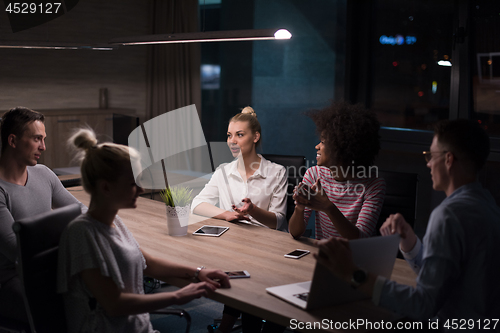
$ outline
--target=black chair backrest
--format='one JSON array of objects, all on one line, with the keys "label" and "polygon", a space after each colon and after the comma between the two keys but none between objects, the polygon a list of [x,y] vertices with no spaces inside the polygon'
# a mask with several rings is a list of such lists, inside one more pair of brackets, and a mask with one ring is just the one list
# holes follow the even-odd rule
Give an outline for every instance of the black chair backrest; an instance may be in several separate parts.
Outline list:
[{"label": "black chair backrest", "polygon": [[302,180],[306,170],[306,161],[304,156],[286,155],[262,154],[263,157],[268,160],[277,164],[283,165],[287,171],[288,184],[287,193],[287,212],[286,217],[288,221],[293,213],[295,208],[294,201],[292,197],[294,187]]},{"label": "black chair backrest", "polygon": [[79,178],[70,178],[72,179],[67,179],[61,180],[62,185],[66,188],[71,187],[80,186],[81,184],[81,179]]},{"label": "black chair backrest", "polygon": [[58,252],[60,236],[67,225],[82,212],[79,204],[73,204],[68,206],[50,211],[30,218],[26,218],[15,222],[13,228],[16,235],[18,252],[18,261],[17,270],[23,284],[26,309],[32,332],[42,333],[47,332],[54,333],[67,331],[63,301],[61,295],[56,293],[57,281],[57,274]]},{"label": "black chair backrest", "polygon": [[414,173],[409,173],[386,171],[378,170],[378,176],[385,179],[386,183],[386,194],[377,226],[376,232],[379,236],[379,229],[388,217],[392,214],[398,213],[402,214],[406,221],[413,227],[416,219],[418,182],[418,174]]}]

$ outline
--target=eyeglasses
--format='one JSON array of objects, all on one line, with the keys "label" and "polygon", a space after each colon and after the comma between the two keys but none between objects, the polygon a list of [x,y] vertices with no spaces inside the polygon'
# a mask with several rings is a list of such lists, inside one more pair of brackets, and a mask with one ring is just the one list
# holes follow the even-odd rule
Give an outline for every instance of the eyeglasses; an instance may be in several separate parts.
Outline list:
[{"label": "eyeglasses", "polygon": [[432,158],[432,154],[440,154],[449,152],[447,151],[432,152],[430,151],[423,151],[424,159],[425,157],[426,162],[429,162]]}]

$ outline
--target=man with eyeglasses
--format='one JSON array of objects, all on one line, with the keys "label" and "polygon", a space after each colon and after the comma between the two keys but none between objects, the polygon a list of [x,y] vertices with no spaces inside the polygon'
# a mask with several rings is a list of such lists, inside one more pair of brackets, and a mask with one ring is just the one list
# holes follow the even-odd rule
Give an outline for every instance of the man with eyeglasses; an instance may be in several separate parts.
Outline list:
[{"label": "man with eyeglasses", "polygon": [[500,330],[500,210],[491,194],[479,184],[478,175],[489,154],[489,137],[477,123],[465,120],[441,121],[436,126],[430,151],[424,153],[432,178],[433,188],[438,191],[444,191],[447,197],[431,214],[423,242],[417,236],[401,214],[392,214],[380,228],[382,235],[401,234],[400,248],[406,260],[418,275],[416,287],[406,286],[366,272],[352,262],[348,243],[337,238],[318,242],[323,256],[316,258],[329,267],[332,272],[371,297],[374,303],[412,319],[425,320],[424,327],[428,327],[427,320],[436,316],[441,327],[447,330],[464,329],[475,331],[485,329]]}]

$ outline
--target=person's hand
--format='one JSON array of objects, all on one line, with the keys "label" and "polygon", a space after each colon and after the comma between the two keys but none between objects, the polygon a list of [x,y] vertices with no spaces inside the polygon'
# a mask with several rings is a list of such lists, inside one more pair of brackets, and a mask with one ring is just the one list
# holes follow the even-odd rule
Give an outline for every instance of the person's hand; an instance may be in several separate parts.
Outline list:
[{"label": "person's hand", "polygon": [[304,190],[298,189],[297,193],[294,196],[294,200],[299,204],[308,207],[313,210],[327,212],[335,206],[329,199],[326,193],[322,188],[321,183],[319,178],[312,187],[308,190],[305,187]]},{"label": "person's hand", "polygon": [[307,190],[308,192],[308,187],[305,183],[301,182],[296,186],[294,188],[292,197],[294,200],[295,207],[301,210],[305,210],[305,206],[299,202],[297,201],[299,194],[299,192],[303,194],[305,194]]},{"label": "person's hand", "polygon": [[242,207],[239,207],[239,208],[234,205],[232,205],[233,210],[243,215],[246,215],[251,214],[255,206],[252,202],[250,198],[246,198],[242,199],[243,204],[244,203]]},{"label": "person's hand", "polygon": [[208,292],[216,290],[216,288],[213,284],[206,282],[200,282],[198,283],[192,283],[174,292],[176,299],[175,304],[181,305],[186,303],[194,299],[202,297],[208,297]]},{"label": "person's hand", "polygon": [[391,214],[386,220],[381,227],[380,230],[381,235],[385,236],[390,235],[397,233],[401,236],[400,246],[402,251],[407,252],[411,251],[416,244],[417,238],[413,230],[400,213],[395,214]]},{"label": "person's hand", "polygon": [[228,275],[224,272],[220,270],[211,269],[207,269],[205,268],[200,271],[198,276],[199,280],[203,282],[203,281],[211,284],[217,288],[223,287],[224,288],[230,288],[230,283]]},{"label": "person's hand", "polygon": [[236,211],[226,211],[223,216],[224,216],[224,219],[229,222],[236,220],[245,220],[250,221],[250,218]]},{"label": "person's hand", "polygon": [[317,261],[329,269],[334,275],[350,284],[353,272],[357,269],[352,259],[352,254],[347,240],[339,238],[331,237],[333,238],[316,241],[320,251],[313,256],[317,259]]}]

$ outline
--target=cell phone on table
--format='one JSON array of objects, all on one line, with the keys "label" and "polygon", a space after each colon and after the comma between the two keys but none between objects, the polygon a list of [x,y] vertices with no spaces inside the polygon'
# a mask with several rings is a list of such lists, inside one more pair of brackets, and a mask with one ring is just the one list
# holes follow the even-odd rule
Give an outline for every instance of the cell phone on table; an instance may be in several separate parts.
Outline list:
[{"label": "cell phone on table", "polygon": [[307,250],[297,249],[293,251],[284,255],[287,258],[299,259],[300,258],[310,253],[311,252]]},{"label": "cell phone on table", "polygon": [[205,225],[193,232],[193,235],[198,235],[207,236],[218,237],[228,230],[229,228],[230,227],[214,226],[209,225]]},{"label": "cell phone on table", "polygon": [[227,271],[229,272],[225,272],[228,276],[230,279],[243,278],[250,278],[250,274],[246,271]]}]

